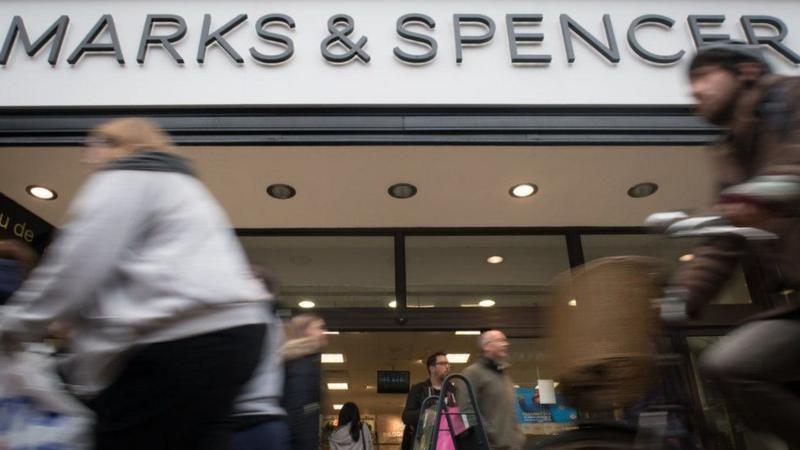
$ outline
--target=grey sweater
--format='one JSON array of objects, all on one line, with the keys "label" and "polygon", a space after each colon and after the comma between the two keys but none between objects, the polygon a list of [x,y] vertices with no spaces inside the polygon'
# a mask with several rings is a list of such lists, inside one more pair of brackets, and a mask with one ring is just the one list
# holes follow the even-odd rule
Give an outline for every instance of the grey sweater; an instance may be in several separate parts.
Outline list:
[{"label": "grey sweater", "polygon": [[127,350],[137,345],[174,340],[239,326],[269,322],[264,304],[271,296],[252,274],[243,251],[223,210],[198,180],[189,174],[165,170],[103,170],[94,174],[80,191],[70,209],[67,222],[61,229],[41,264],[12,298],[0,322],[0,333],[7,333],[20,340],[39,340],[46,332],[48,325],[57,320],[67,322],[75,334],[71,346],[75,356],[65,368],[69,379],[80,393],[89,395],[101,389],[114,378]]},{"label": "grey sweater", "polygon": [[[463,375],[469,380],[477,399],[479,410],[491,448],[497,450],[521,450],[524,444],[525,438],[517,424],[517,420],[515,412],[515,393],[512,379],[493,362],[481,357],[478,361],[465,369]],[[458,404],[462,412],[472,412],[466,388],[461,387],[457,392],[458,398]]]}]

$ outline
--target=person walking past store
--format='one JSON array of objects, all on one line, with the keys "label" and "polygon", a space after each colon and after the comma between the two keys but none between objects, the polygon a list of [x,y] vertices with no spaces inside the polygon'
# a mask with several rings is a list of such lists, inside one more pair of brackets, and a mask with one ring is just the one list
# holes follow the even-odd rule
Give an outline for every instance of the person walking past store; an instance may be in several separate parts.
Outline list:
[{"label": "person walking past store", "polygon": [[67,218],[42,262],[9,301],[0,326],[0,344],[12,349],[18,341],[38,341],[56,320],[70,328],[72,357],[61,373],[96,414],[95,445],[96,450],[227,450],[230,433],[225,423],[235,398],[258,365],[268,317],[263,306],[270,296],[253,274],[225,213],[197,178],[187,159],[180,155],[165,132],[156,123],[140,118],[123,118],[104,123],[90,133],[84,158],[95,170],[72,203]]},{"label": "person walking past store", "polygon": [[13,239],[0,239],[0,306],[4,305],[14,292],[18,289],[34,267],[38,258],[33,250],[19,240]]},{"label": "person walking past store", "polygon": [[367,424],[362,422],[360,418],[360,412],[356,404],[351,402],[348,402],[343,405],[338,418],[337,427],[333,432],[329,440],[331,450],[373,450],[373,446],[371,432]]},{"label": "person walking past store", "polygon": [[[231,450],[290,450],[290,431],[286,412],[282,405],[285,373],[282,355],[280,350],[285,340],[282,322],[275,315],[276,300],[274,298],[263,305],[272,318],[267,327],[267,333],[262,351],[263,355],[261,362],[250,380],[234,402],[234,412],[231,420],[234,430]],[[264,283],[268,291],[275,296],[279,296],[279,282],[271,271],[263,267],[254,267],[253,271]]]},{"label": "person walking past store", "polygon": [[[505,371],[508,366],[508,349],[510,345],[504,333],[498,330],[490,330],[481,334],[478,341],[480,356],[477,361],[465,369],[463,374],[469,381],[475,394],[479,412],[481,416],[490,447],[494,450],[521,450],[525,443],[525,438],[518,426],[515,410],[516,397],[513,382]],[[463,413],[469,416],[474,413],[466,388],[462,387],[457,390],[457,399]]]},{"label": "person walking past store", "polygon": [[321,351],[327,343],[324,320],[314,314],[301,314],[292,318],[286,326],[286,339],[281,349],[285,373],[284,392],[282,405],[287,413],[290,432],[290,446],[292,450],[317,450],[320,444],[319,440],[321,400]]},{"label": "person walking past store", "polygon": [[432,396],[438,396],[441,392],[444,380],[450,372],[450,365],[445,352],[437,352],[426,358],[426,365],[429,375],[425,381],[415,384],[410,390],[402,414],[402,420],[405,426],[402,441],[401,450],[413,450],[416,429],[419,421],[422,404],[425,399]]}]

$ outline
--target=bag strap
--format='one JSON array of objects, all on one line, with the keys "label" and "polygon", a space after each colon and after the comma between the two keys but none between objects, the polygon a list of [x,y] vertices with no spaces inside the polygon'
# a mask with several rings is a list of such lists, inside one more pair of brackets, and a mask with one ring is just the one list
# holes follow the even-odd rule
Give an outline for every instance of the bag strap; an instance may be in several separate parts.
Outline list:
[{"label": "bag strap", "polygon": [[361,437],[363,450],[366,450],[366,446],[364,434],[364,428],[365,424],[362,423],[361,432]]}]

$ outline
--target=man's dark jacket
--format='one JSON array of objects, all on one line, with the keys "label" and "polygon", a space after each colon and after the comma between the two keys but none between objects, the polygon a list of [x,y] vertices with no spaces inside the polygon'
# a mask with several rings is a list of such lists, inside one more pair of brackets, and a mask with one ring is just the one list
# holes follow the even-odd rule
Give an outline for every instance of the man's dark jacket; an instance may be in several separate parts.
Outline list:
[{"label": "man's dark jacket", "polygon": [[420,409],[424,400],[434,394],[433,387],[429,378],[426,381],[413,385],[407,397],[405,407],[402,413],[402,420],[405,425],[402,443],[401,450],[412,450],[417,426],[420,416]]}]

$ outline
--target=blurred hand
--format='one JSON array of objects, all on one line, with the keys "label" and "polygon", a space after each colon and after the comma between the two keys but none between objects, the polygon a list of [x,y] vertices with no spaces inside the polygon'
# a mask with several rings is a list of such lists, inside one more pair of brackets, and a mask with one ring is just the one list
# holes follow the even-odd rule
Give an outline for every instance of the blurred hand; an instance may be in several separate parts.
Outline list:
[{"label": "blurred hand", "polygon": [[688,292],[682,288],[674,286],[670,286],[665,289],[662,297],[654,300],[653,303],[658,310],[660,318],[665,325],[679,325],[685,323],[689,318],[687,311],[687,302]]},{"label": "blurred hand", "polygon": [[56,321],[51,324],[48,328],[48,334],[53,337],[61,341],[68,342],[72,340],[73,334],[73,329],[71,325],[66,322],[62,321]]},{"label": "blurred hand", "polygon": [[738,227],[743,227],[762,228],[765,223],[774,218],[774,214],[768,209],[753,203],[738,202],[732,203],[722,203],[715,205],[714,212],[722,216],[728,220],[734,225]]},{"label": "blurred hand", "polygon": [[327,345],[327,337],[324,333],[326,330],[326,325],[323,319],[313,320],[306,329],[306,337],[312,338],[317,341],[320,347]]},{"label": "blurred hand", "polygon": [[21,341],[15,338],[12,333],[4,332],[0,332],[0,352],[7,356],[11,356],[15,353],[22,351],[23,347]]}]

